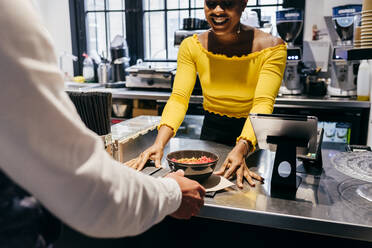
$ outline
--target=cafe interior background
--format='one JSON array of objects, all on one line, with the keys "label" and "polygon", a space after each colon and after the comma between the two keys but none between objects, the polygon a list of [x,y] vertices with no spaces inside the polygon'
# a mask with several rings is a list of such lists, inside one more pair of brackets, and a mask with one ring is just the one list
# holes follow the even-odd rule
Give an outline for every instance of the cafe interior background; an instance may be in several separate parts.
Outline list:
[{"label": "cafe interior background", "polygon": [[[72,98],[74,93],[96,91],[112,93],[111,111],[104,116],[110,118],[111,130],[94,130],[104,137],[106,148],[116,160],[123,162],[133,157],[155,138],[155,129],[166,101],[169,97],[176,68],[176,61],[179,44],[184,38],[194,33],[203,32],[209,27],[204,20],[203,0],[145,0],[141,1],[125,0],[32,0],[52,36],[59,65],[64,75],[66,89]],[[371,51],[372,45],[362,37],[356,38],[356,28],[352,28],[353,38],[343,37],[335,28],[335,19],[350,21],[349,12],[354,13],[364,0],[249,0],[247,7],[241,18],[242,22],[283,38],[288,34],[288,59],[282,87],[274,105],[274,113],[279,114],[314,116],[318,118],[318,128],[323,128],[322,143],[358,145],[363,149],[372,145],[372,126],[370,118],[370,79],[357,87],[358,69],[372,57]],[[341,183],[338,189],[328,187],[336,182],[328,174],[327,178],[321,180],[316,176],[303,179],[312,187],[300,189],[300,203],[286,202],[279,203],[259,193],[255,197],[256,205],[236,206],[249,209],[260,208],[258,201],[260,196],[265,206],[260,210],[285,216],[291,218],[292,210],[301,209],[293,215],[297,221],[297,214],[307,220],[326,218],[324,224],[335,220],[353,225],[354,230],[343,226],[317,226],[318,222],[304,225],[295,221],[293,226],[273,221],[275,228],[292,229],[335,236],[371,241],[371,205],[362,205],[360,197],[353,195],[354,202],[350,203],[349,185]],[[175,138],[199,139],[202,120],[202,95],[198,82],[191,98],[187,115]],[[341,192],[346,193],[340,201],[361,211],[358,216],[350,213],[353,217],[337,215],[346,209],[338,202]],[[286,29],[283,34],[278,31],[279,24],[288,24],[285,13],[289,14],[289,23],[298,23],[292,34]],[[175,140],[170,146],[181,150],[183,142]],[[331,152],[323,160],[323,166],[329,168]],[[234,219],[234,212],[228,221],[244,222],[246,217]],[[211,209],[216,203],[216,199],[207,201]],[[303,202],[310,202],[312,207],[301,208]],[[226,218],[214,211],[215,219]],[[325,209],[316,208],[323,204],[330,207]],[[354,26],[358,26],[357,19],[353,17]],[[280,12],[294,8],[295,12]],[[365,70],[371,73],[371,65]],[[275,208],[279,205],[287,210]],[[210,216],[207,209],[203,214]]]},{"label": "cafe interior background", "polygon": [[[113,76],[111,72],[104,78],[104,82],[114,81],[120,76],[119,81],[126,81],[126,88],[139,88],[150,92],[156,89],[167,92],[171,92],[171,83],[165,82],[166,86],[148,80],[146,85],[139,83],[129,76],[138,72],[135,64],[143,62],[142,66],[162,67],[171,75],[175,72],[178,47],[183,38],[190,34],[205,31],[205,27],[199,23],[187,23],[187,19],[195,18],[199,21],[204,19],[203,0],[175,1],[158,0],[136,1],[113,0],[101,1],[94,0],[76,1],[59,1],[33,0],[54,40],[61,70],[64,72],[67,87],[74,88],[72,81],[78,81],[85,80],[76,76],[83,76],[84,60],[84,53],[88,54],[96,65],[94,79],[85,78],[86,81],[99,81],[97,74],[97,65],[102,62],[101,58],[107,58],[106,62],[113,64],[114,56],[122,56],[113,54],[112,47],[124,39],[124,60],[122,67],[125,71],[126,77],[122,75]],[[288,8],[303,9],[303,22],[300,32],[294,42],[294,46],[299,48],[301,59],[294,61],[294,70],[298,69],[298,62],[303,62],[306,67],[303,72],[304,77],[326,82],[322,84],[315,84],[317,88],[308,89],[304,82],[301,90],[284,92],[284,96],[300,99],[303,95],[326,96],[332,94],[332,88],[324,89],[330,84],[332,67],[332,38],[325,17],[333,17],[332,8],[336,6],[362,4],[362,0],[347,0],[327,1],[319,0],[303,1],[265,0],[249,0],[241,21],[278,36],[276,11]],[[318,116],[320,125],[325,129],[325,138],[330,141],[360,144],[367,144],[368,132],[369,111],[365,108],[347,109],[317,109],[313,106],[308,106],[295,110],[287,108],[283,105],[277,104],[274,112],[285,114],[305,114]],[[164,99],[136,99],[132,97],[128,99],[114,100],[112,116],[114,123],[143,114],[160,115],[165,103]],[[191,101],[188,114],[202,114],[201,103]],[[337,96],[355,97],[356,93],[344,92],[340,94],[336,92],[334,99],[338,100]],[[111,68],[103,68],[106,75],[108,70],[115,71],[114,66],[105,64]],[[201,95],[200,89],[197,84],[193,95]],[[293,81],[305,80],[298,73]],[[315,73],[314,68],[322,69]],[[200,25],[194,27],[186,25]],[[311,73],[317,75],[312,77]]]}]

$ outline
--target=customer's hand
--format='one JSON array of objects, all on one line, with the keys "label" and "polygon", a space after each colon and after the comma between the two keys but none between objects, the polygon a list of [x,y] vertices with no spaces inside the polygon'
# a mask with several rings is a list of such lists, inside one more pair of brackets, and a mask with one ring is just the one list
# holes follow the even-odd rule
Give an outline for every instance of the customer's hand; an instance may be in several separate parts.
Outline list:
[{"label": "customer's hand", "polygon": [[155,161],[155,167],[160,168],[161,166],[161,160],[163,156],[163,148],[162,146],[157,144],[158,143],[154,143],[153,145],[148,148],[138,156],[138,157],[124,163],[126,165],[139,171],[143,169],[146,163],[149,159]]},{"label": "customer's hand", "polygon": [[184,172],[181,170],[176,171],[178,172],[171,173],[167,175],[167,177],[175,179],[179,185],[182,193],[182,201],[180,206],[177,211],[170,215],[173,217],[179,219],[188,219],[198,214],[201,208],[204,204],[205,188],[197,182],[193,180],[188,179],[184,177]]},{"label": "customer's hand", "polygon": [[244,152],[236,146],[228,155],[226,159],[221,167],[215,174],[223,176],[226,178],[230,178],[232,176],[236,173],[237,181],[237,186],[240,188],[244,187],[243,186],[243,182],[244,178],[248,181],[249,185],[254,186],[255,186],[253,179],[263,182],[264,180],[262,177],[255,173],[249,170],[246,164],[245,159]]}]

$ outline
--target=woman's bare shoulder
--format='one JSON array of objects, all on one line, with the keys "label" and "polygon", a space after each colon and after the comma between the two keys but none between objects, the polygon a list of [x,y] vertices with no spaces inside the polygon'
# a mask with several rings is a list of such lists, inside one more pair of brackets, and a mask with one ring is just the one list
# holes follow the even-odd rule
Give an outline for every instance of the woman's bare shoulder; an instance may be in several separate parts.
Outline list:
[{"label": "woman's bare shoulder", "polygon": [[262,50],[268,48],[277,46],[285,43],[281,38],[272,36],[272,35],[262,31],[258,29],[255,29],[254,32],[254,37],[252,50],[253,52]]},{"label": "woman's bare shoulder", "polygon": [[206,31],[197,35],[197,37],[199,41],[202,45],[203,47],[207,49],[208,48],[207,43],[208,45],[208,37],[209,31],[210,30]]}]

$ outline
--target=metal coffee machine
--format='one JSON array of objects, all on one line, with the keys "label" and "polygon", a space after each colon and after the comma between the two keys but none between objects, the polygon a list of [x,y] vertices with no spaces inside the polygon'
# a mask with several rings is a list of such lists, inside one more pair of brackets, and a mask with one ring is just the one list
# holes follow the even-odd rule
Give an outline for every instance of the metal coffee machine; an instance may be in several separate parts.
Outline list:
[{"label": "metal coffee machine", "polygon": [[300,47],[295,47],[293,43],[300,33],[303,27],[303,14],[302,10],[296,9],[287,9],[285,10],[280,10],[276,12],[276,17],[277,29],[278,33],[282,39],[286,41],[288,45],[287,50],[287,61],[284,75],[283,79],[282,84],[279,91],[280,94],[291,95],[295,95],[302,94],[305,89],[304,84],[301,82],[300,77],[298,70],[299,63],[302,59],[302,52]]},{"label": "metal coffee machine", "polygon": [[327,90],[329,95],[334,96],[340,96],[345,97],[356,96],[357,92],[356,81],[359,62],[357,61],[347,61],[347,51],[353,47],[352,43],[354,30],[354,14],[362,11],[362,5],[345,5],[343,6],[338,6],[333,8],[333,12],[332,19],[326,19],[327,24],[332,42],[331,44],[330,63],[331,82]]},{"label": "metal coffee machine", "polygon": [[126,75],[125,68],[129,66],[129,56],[128,47],[126,41],[123,36],[117,34],[111,43],[110,51],[111,55],[111,83],[107,84],[106,83],[106,87],[125,87]]}]

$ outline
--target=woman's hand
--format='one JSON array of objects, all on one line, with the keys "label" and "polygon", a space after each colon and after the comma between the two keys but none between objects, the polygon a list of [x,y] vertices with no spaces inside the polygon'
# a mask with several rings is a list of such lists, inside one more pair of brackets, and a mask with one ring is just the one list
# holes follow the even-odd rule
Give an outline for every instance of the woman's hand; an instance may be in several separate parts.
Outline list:
[{"label": "woman's hand", "polygon": [[245,154],[247,153],[247,149],[244,147],[245,145],[239,142],[229,154],[221,167],[215,174],[223,176],[227,178],[231,177],[236,172],[237,180],[237,186],[242,189],[244,178],[245,178],[251,186],[255,186],[253,179],[263,182],[264,180],[262,177],[255,173],[250,171],[247,166],[245,160]]},{"label": "woman's hand", "polygon": [[165,125],[160,127],[157,137],[153,145],[148,148],[138,156],[138,157],[124,163],[125,164],[130,167],[140,171],[141,170],[143,169],[146,163],[149,159],[155,161],[155,167],[160,168],[161,166],[161,160],[163,156],[163,153],[165,145],[166,145],[173,134],[173,130],[167,126],[166,127]]},{"label": "woman's hand", "polygon": [[161,166],[161,160],[163,156],[163,146],[156,143],[153,144],[153,145],[148,148],[137,157],[125,163],[128,166],[139,171],[143,169],[146,163],[149,159],[155,161],[155,167],[160,168]]}]

